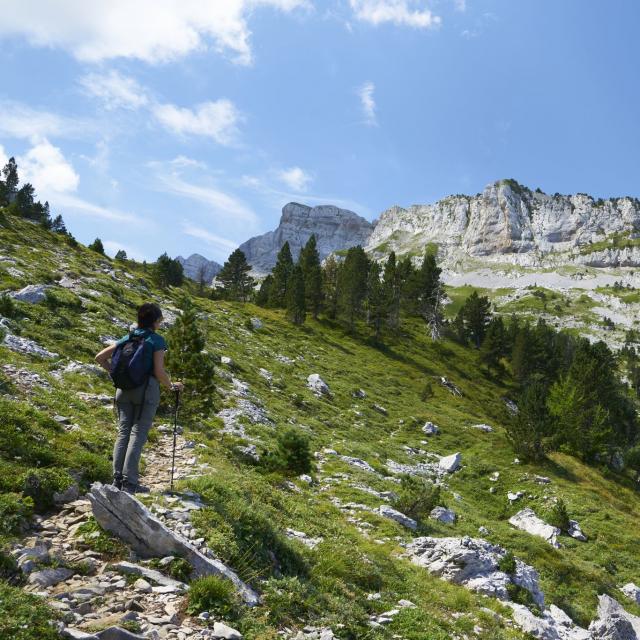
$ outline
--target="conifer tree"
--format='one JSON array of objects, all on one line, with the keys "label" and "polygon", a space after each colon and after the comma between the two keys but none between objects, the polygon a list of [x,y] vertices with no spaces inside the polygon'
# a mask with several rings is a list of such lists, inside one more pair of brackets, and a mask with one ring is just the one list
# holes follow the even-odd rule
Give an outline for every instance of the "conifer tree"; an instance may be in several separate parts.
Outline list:
[{"label": "conifer tree", "polygon": [[183,267],[178,260],[170,258],[165,251],[157,260],[154,266],[154,277],[158,285],[163,288],[170,286],[181,286],[184,280]]},{"label": "conifer tree", "polygon": [[295,325],[299,325],[303,324],[306,318],[305,297],[305,284],[303,271],[300,265],[295,265],[289,278],[289,282],[287,288],[286,310],[288,319]]},{"label": "conifer tree", "polygon": [[204,350],[205,344],[205,336],[198,322],[196,309],[190,299],[185,296],[180,301],[178,306],[181,311],[174,324],[167,333],[167,367],[174,378],[183,381],[185,386],[181,401],[181,410],[187,415],[201,414],[206,417],[213,408],[215,391],[214,376],[214,361],[211,355]]},{"label": "conifer tree", "polygon": [[18,169],[17,164],[14,157],[11,157],[5,165],[1,172],[4,176],[4,183],[9,193],[16,192],[19,182]]},{"label": "conifer tree", "polygon": [[273,276],[269,273],[264,279],[261,284],[256,297],[256,304],[259,306],[266,307],[269,302],[270,292],[273,282]]},{"label": "conifer tree", "polygon": [[324,304],[325,315],[330,319],[335,319],[337,315],[338,295],[338,277],[340,266],[333,255],[330,255],[325,262],[322,272],[322,293]]},{"label": "conifer tree", "polygon": [[443,319],[441,307],[442,289],[442,285],[440,279],[441,269],[437,264],[435,251],[427,250],[425,253],[422,264],[415,276],[416,285],[416,300],[419,313],[428,325],[432,339],[439,339],[443,323]]},{"label": "conifer tree", "polygon": [[222,294],[225,299],[245,302],[251,294],[253,288],[254,280],[249,274],[252,267],[248,263],[245,255],[240,249],[236,249],[229,257],[216,277],[218,282],[222,285]]},{"label": "conifer tree", "polygon": [[64,234],[66,235],[68,232],[62,216],[59,213],[53,220],[51,224],[51,230],[54,232]]},{"label": "conifer tree", "polygon": [[479,296],[476,290],[466,300],[462,310],[466,329],[469,336],[476,348],[479,348],[485,335],[486,329],[491,317],[490,310],[490,302],[487,296]]},{"label": "conifer tree", "polygon": [[288,241],[283,245],[278,254],[275,267],[272,272],[273,279],[270,290],[269,301],[269,306],[279,308],[285,308],[287,301],[287,292],[288,282],[292,272],[294,265],[290,248]]},{"label": "conifer tree", "polygon": [[354,331],[356,319],[361,316],[363,304],[366,296],[369,261],[362,247],[358,246],[349,249],[339,272],[338,285],[338,305],[340,316],[346,323],[349,330]]},{"label": "conifer tree", "polygon": [[316,239],[315,235],[311,235],[305,246],[302,249],[298,260],[304,276],[304,282],[306,306],[307,310],[312,314],[313,319],[317,319],[322,303],[322,272],[319,254],[317,250]]},{"label": "conifer tree", "polygon": [[518,412],[513,415],[507,425],[507,436],[516,452],[524,461],[539,462],[545,457],[545,443],[549,436],[551,425],[551,418],[547,405],[547,388],[541,378],[537,376],[524,389],[517,404]]},{"label": "conifer tree", "polygon": [[492,319],[489,324],[481,347],[480,354],[481,361],[486,365],[489,370],[493,370],[498,375],[502,374],[504,369],[501,360],[505,354],[506,344],[506,339],[504,323],[501,317],[497,316]]},{"label": "conifer tree", "polygon": [[88,249],[92,250],[102,255],[106,254],[105,253],[103,244],[100,238],[96,238],[93,242],[88,245]]},{"label": "conifer tree", "polygon": [[386,322],[391,330],[398,330],[400,323],[400,315],[401,293],[402,284],[399,270],[397,266],[395,252],[392,251],[389,256],[385,264],[383,278],[383,299],[386,315]]},{"label": "conifer tree", "polygon": [[386,291],[380,276],[380,265],[376,262],[372,262],[369,269],[367,288],[367,320],[374,330],[374,338],[376,342],[380,340],[385,321],[388,316],[388,302],[385,295]]},{"label": "conifer tree", "polygon": [[121,249],[116,252],[114,259],[119,261],[123,261],[127,260],[127,255],[125,250]]}]

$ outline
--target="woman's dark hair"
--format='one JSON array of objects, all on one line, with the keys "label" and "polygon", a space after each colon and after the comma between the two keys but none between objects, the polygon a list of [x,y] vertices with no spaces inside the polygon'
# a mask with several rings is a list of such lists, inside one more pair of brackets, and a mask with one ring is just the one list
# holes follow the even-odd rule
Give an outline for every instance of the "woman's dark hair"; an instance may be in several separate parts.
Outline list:
[{"label": "woman's dark hair", "polygon": [[137,313],[138,327],[145,329],[151,328],[156,321],[160,320],[163,316],[160,307],[154,303],[144,303],[138,308]]}]

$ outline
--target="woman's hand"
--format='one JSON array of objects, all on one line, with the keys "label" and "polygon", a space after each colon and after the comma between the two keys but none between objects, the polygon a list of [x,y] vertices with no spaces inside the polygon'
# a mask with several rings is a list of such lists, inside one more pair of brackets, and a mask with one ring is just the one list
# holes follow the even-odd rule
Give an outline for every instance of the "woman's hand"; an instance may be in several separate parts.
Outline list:
[{"label": "woman's hand", "polygon": [[174,382],[170,385],[172,390],[182,392],[184,388],[184,383],[177,381],[178,382]]}]

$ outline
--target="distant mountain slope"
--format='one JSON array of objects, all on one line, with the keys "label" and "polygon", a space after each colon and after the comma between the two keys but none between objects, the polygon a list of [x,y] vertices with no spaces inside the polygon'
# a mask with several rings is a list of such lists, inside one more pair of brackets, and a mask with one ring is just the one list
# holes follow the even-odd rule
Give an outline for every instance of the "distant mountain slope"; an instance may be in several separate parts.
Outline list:
[{"label": "distant mountain slope", "polygon": [[315,234],[321,259],[325,258],[332,252],[358,245],[364,245],[373,230],[373,224],[351,211],[328,205],[312,207],[296,203],[289,203],[283,207],[281,219],[277,229],[250,239],[239,246],[256,273],[268,273],[275,265],[277,253],[287,240],[289,242],[294,259],[311,235]]},{"label": "distant mountain slope", "polygon": [[195,281],[199,282],[202,277],[207,284],[210,284],[212,280],[217,274],[221,270],[222,266],[216,262],[208,259],[199,254],[195,253],[186,258],[179,256],[175,259],[183,266],[185,276]]},{"label": "distant mountain slope", "polygon": [[366,246],[368,252],[382,257],[393,250],[400,254],[422,254],[428,244],[437,244],[442,258],[451,266],[469,257],[495,262],[507,262],[527,266],[543,266],[547,264],[567,263],[603,267],[636,266],[640,264],[640,240],[635,238],[640,226],[640,200],[628,197],[599,200],[585,194],[551,196],[539,191],[532,191],[512,180],[501,180],[487,186],[482,193],[472,196],[459,195],[450,196],[430,205],[414,205],[408,208],[391,207],[380,216]]}]

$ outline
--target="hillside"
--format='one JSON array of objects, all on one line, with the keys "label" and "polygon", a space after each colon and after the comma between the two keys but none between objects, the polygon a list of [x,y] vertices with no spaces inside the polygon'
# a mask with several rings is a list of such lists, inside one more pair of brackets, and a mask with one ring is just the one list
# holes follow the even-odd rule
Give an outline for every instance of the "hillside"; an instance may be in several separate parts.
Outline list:
[{"label": "hillside", "polygon": [[[508,374],[501,383],[484,373],[476,351],[447,340],[432,342],[418,320],[406,320],[402,333],[377,346],[328,320],[308,321],[302,328],[289,324],[281,311],[197,297],[195,282],[160,292],[142,265],[107,258],[26,221],[4,214],[0,219],[0,292],[36,285],[31,301],[15,300],[12,317],[0,319],[4,341],[0,347],[0,540],[3,550],[0,574],[12,581],[0,583],[0,637],[23,639],[57,637],[45,621],[60,616],[71,627],[123,618],[123,610],[103,611],[104,597],[94,594],[82,602],[67,597],[73,576],[91,572],[78,565],[43,598],[25,600],[21,590],[44,591],[17,581],[7,558],[12,545],[28,546],[47,535],[47,528],[20,531],[20,513],[29,514],[28,494],[36,499],[36,508],[50,519],[57,509],[52,498],[76,481],[84,493],[93,481],[109,481],[109,455],[116,429],[111,408],[112,386],[92,363],[99,346],[125,332],[142,300],[157,300],[171,323],[182,293],[191,293],[207,338],[206,349],[217,362],[215,414],[182,420],[185,442],[192,441],[194,477],[179,479],[180,500],[197,502],[190,518],[194,536],[263,596],[260,605],[250,608],[222,603],[210,616],[239,630],[247,638],[403,638],[410,640],[457,638],[524,638],[522,626],[546,638],[628,637],[583,632],[559,620],[558,606],[585,630],[597,615],[598,595],[609,594],[631,614],[640,614],[640,606],[619,590],[628,583],[640,583],[640,497],[630,473],[585,464],[563,453],[554,453],[540,466],[517,462],[504,430],[515,385]],[[426,517],[415,531],[386,516],[406,471],[440,480],[439,504],[457,514],[453,524]],[[555,498],[562,498],[588,540],[559,535],[559,548],[508,523],[510,518],[527,507],[547,520]],[[254,458],[275,449],[278,435],[292,425],[309,436],[315,469],[305,477],[268,469]],[[185,616],[185,604],[177,599],[172,624],[143,608],[127,621],[136,632],[172,638],[207,638],[208,620]],[[127,560],[130,550],[98,530],[84,513],[67,519],[87,524],[64,552],[95,550],[100,559]],[[498,546],[485,550],[476,583],[454,584],[438,576],[468,583],[458,571],[469,536]],[[425,562],[427,539],[453,538],[458,547],[449,563]],[[158,479],[165,437],[156,433],[145,451],[146,477]],[[527,605],[535,615],[550,610],[556,618],[535,618],[516,604],[515,613],[499,599],[471,590],[475,587]],[[172,498],[156,493],[142,500],[172,514]],[[464,290],[450,289],[449,315],[455,314]],[[318,373],[331,392],[310,389],[308,377]],[[165,397],[157,424],[170,420],[170,398]],[[137,596],[132,579],[120,587],[129,599]],[[638,619],[616,618],[627,630]],[[534,574],[522,562],[539,572],[540,599]],[[440,434],[430,435],[427,423],[436,424]],[[460,452],[460,469],[448,457]],[[49,560],[52,567],[64,566],[64,560]],[[461,390],[457,396],[441,378]],[[491,557],[500,559],[491,575]]]}]

